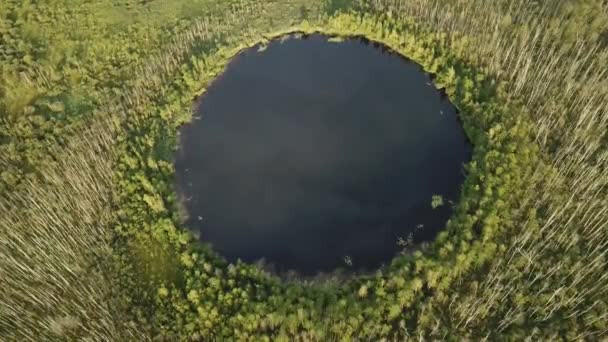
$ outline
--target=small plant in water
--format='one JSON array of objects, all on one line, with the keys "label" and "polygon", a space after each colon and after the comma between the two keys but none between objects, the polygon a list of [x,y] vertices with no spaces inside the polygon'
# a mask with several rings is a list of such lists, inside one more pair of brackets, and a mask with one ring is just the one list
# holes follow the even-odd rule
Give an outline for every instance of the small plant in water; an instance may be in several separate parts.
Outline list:
[{"label": "small plant in water", "polygon": [[400,252],[403,254],[405,254],[407,248],[413,246],[413,233],[409,233],[407,239],[403,239],[402,237],[398,237],[397,242],[397,244],[398,246],[403,248],[404,249]]},{"label": "small plant in water", "polygon": [[432,198],[431,205],[433,209],[435,209],[439,207],[444,205],[444,200],[442,196],[440,195],[433,195]]},{"label": "small plant in water", "polygon": [[346,255],[343,259],[346,265],[351,266],[353,265],[352,258],[350,256]]},{"label": "small plant in water", "polygon": [[333,43],[339,43],[344,42],[344,38],[337,36],[336,37],[332,37],[328,39],[328,42]]}]

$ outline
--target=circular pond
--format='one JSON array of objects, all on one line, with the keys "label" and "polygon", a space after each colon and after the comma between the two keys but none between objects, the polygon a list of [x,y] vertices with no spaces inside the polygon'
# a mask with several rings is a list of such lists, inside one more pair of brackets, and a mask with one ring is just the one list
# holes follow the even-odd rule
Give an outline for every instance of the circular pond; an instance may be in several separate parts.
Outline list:
[{"label": "circular pond", "polygon": [[229,261],[241,260],[251,262],[263,259],[280,271],[294,270],[305,275],[345,268],[359,271],[370,270],[388,262],[401,250],[400,239],[416,243],[432,240],[451,215],[451,203],[457,199],[464,177],[463,166],[470,158],[471,150],[454,108],[434,86],[429,75],[419,65],[361,39],[332,42],[326,36],[312,35],[301,39],[293,38],[272,42],[264,49],[257,47],[239,53],[196,104],[197,108],[193,121],[181,128],[179,148],[176,159],[177,189],[187,214],[186,224]]}]

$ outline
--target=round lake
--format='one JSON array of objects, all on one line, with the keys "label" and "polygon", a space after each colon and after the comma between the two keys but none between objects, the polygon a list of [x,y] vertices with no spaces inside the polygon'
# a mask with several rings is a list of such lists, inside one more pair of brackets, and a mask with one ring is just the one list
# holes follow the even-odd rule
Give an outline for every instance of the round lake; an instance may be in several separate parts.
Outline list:
[{"label": "round lake", "polygon": [[[470,159],[471,149],[453,106],[434,86],[429,75],[418,65],[361,39],[331,42],[325,36],[313,35],[300,39],[292,38],[269,43],[266,49],[254,48],[239,53],[196,104],[196,112],[192,121],[180,129],[180,144],[176,159],[177,189],[188,216],[186,224],[229,261],[241,260],[252,262],[263,258],[281,272],[292,269],[306,276],[342,268],[364,271],[389,263],[399,250],[398,240],[411,238],[416,243],[432,240],[445,225],[451,213],[451,202],[457,200],[464,177],[463,166]],[[443,205],[431,205],[434,194],[442,197]]]}]

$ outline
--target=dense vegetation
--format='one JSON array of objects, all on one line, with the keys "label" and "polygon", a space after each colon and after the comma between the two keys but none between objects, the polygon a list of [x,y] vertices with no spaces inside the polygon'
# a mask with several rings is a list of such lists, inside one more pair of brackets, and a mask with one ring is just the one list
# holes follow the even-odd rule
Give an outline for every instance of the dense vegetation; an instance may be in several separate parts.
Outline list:
[{"label": "dense vegetation", "polygon": [[[54,340],[88,338],[95,340],[204,340],[217,339],[266,340],[437,339],[508,340],[597,340],[608,337],[608,102],[608,5],[601,0],[511,1],[456,0],[270,1],[241,0],[157,1],[8,0],[0,3],[0,295],[0,340]],[[434,243],[404,253],[378,272],[348,280],[282,280],[246,263],[228,264],[182,227],[172,165],[178,126],[191,119],[191,104],[239,50],[291,33],[301,34],[316,32],[337,36],[364,36],[422,64],[461,112],[462,124],[476,149],[453,217]]]}]

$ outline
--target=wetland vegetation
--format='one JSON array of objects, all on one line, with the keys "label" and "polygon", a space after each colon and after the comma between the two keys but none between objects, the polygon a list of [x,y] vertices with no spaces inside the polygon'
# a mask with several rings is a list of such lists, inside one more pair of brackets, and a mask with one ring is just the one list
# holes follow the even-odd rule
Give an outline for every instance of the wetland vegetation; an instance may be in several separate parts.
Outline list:
[{"label": "wetland vegetation", "polygon": [[[7,0],[0,3],[0,285],[0,340],[317,340],[601,340],[607,338],[608,248],[608,10],[605,0],[559,0],[548,2],[528,0],[358,0],[100,1],[58,0],[36,1]],[[473,149],[462,188],[444,229],[424,248],[411,249],[393,258],[384,268],[342,281],[283,280],[253,264],[226,259],[187,230],[175,185],[179,178],[174,164],[180,127],[193,120],[192,99],[212,95],[215,79],[230,68],[229,62],[246,48],[265,46],[270,54],[274,39],[294,32],[332,36],[337,47],[360,35],[420,64],[456,108]],[[429,195],[424,204],[437,210],[451,206],[452,197],[439,191]]]}]

